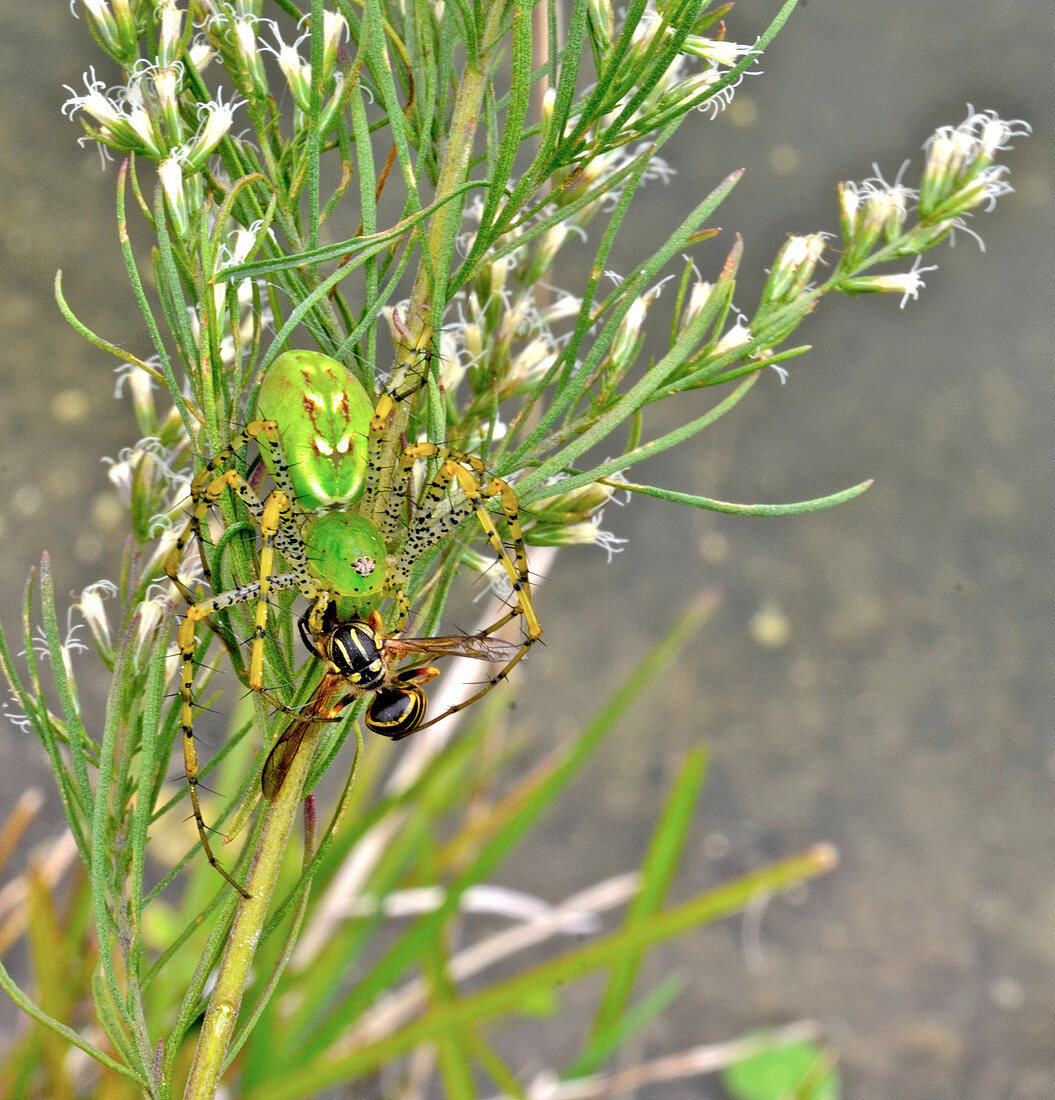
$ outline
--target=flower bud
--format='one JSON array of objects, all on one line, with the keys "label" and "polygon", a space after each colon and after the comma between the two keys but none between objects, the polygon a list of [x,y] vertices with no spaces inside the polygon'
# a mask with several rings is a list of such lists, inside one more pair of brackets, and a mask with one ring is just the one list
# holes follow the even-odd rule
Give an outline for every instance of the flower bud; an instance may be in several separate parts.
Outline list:
[{"label": "flower bud", "polygon": [[105,0],[84,0],[85,10],[95,32],[95,36],[107,54],[119,62],[126,61],[124,42],[114,14]]},{"label": "flower bud", "polygon": [[615,30],[615,15],[610,0],[588,0],[587,8],[589,23],[593,38],[603,53],[607,52],[611,47],[614,40]]},{"label": "flower bud", "polygon": [[179,96],[182,79],[182,65],[178,63],[174,65],[158,68],[152,71],[153,91],[163,130],[170,148],[179,145],[184,137],[184,125],[179,109]]},{"label": "flower bud", "polygon": [[231,25],[234,37],[234,59],[243,82],[245,93],[255,99],[266,99],[269,93],[267,78],[256,35],[256,18],[239,17]]},{"label": "flower bud", "polygon": [[235,109],[240,105],[240,101],[232,99],[231,103],[225,104],[219,98],[214,102],[202,103],[197,110],[201,121],[195,135],[182,151],[184,161],[188,171],[197,172],[203,167],[208,157],[212,154],[231,128]]},{"label": "flower bud", "polygon": [[904,308],[909,298],[916,300],[920,291],[925,285],[921,277],[923,273],[936,270],[936,266],[924,267],[919,266],[919,257],[910,271],[897,274],[886,275],[864,276],[844,280],[840,285],[840,289],[849,294],[872,293],[899,293],[903,296],[899,307]]},{"label": "flower bud", "polygon": [[172,603],[165,597],[154,597],[140,602],[135,615],[136,627],[134,646],[134,661],[141,667],[147,663],[159,628],[172,612]]},{"label": "flower bud", "polygon": [[824,234],[814,234],[807,236],[792,236],[779,252],[762,295],[761,305],[780,305],[794,300],[807,286],[825,248]]},{"label": "flower bud", "polygon": [[711,358],[718,359],[728,357],[738,349],[749,345],[753,337],[750,327],[741,321],[737,321],[721,338],[715,345],[710,354]]},{"label": "flower bud", "polygon": [[186,238],[190,230],[190,211],[184,186],[184,174],[182,165],[176,157],[168,157],[158,166],[158,177],[166,208],[175,236]]},{"label": "flower bud", "polygon": [[175,64],[180,57],[183,47],[184,12],[179,8],[174,0],[158,0],[157,11],[159,25],[157,63],[163,68],[167,68]]},{"label": "flower bud", "polygon": [[112,641],[109,623],[104,604],[104,598],[117,595],[118,588],[110,580],[100,580],[85,588],[75,605],[88,626],[99,652],[106,658],[112,657]]},{"label": "flower bud", "polygon": [[327,84],[332,73],[337,63],[341,41],[349,36],[348,25],[343,15],[335,11],[325,10],[323,16],[323,87]]},{"label": "flower bud", "polygon": [[[575,524],[593,518],[600,513],[618,491],[618,487],[600,482],[592,482],[580,487],[541,498],[531,505],[531,514],[540,524]],[[556,481],[553,488],[559,488],[560,482]]]},{"label": "flower bud", "polygon": [[617,328],[608,357],[615,368],[620,369],[630,365],[638,353],[643,343],[642,329],[649,303],[646,297],[638,297],[633,302]]},{"label": "flower bud", "polygon": [[854,181],[843,181],[838,186],[838,193],[840,213],[840,227],[843,242],[846,246],[859,230],[861,213],[861,198],[857,185]]}]

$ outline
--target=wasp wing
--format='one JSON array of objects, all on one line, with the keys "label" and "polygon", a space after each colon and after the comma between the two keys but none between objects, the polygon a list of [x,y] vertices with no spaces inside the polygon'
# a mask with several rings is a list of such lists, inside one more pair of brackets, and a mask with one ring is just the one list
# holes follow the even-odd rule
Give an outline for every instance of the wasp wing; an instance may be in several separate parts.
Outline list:
[{"label": "wasp wing", "polygon": [[348,687],[348,680],[335,673],[326,673],[306,707],[304,714],[293,721],[282,734],[272,749],[264,763],[261,782],[263,794],[269,799],[273,799],[278,793],[306,735],[321,723],[334,720],[350,700],[351,696],[338,697],[341,692]]},{"label": "wasp wing", "polygon": [[434,656],[461,656],[499,663],[509,662],[519,651],[522,643],[508,641],[484,634],[470,635],[453,635],[422,638],[385,638],[384,643],[385,649],[396,655],[396,659],[415,654]]}]

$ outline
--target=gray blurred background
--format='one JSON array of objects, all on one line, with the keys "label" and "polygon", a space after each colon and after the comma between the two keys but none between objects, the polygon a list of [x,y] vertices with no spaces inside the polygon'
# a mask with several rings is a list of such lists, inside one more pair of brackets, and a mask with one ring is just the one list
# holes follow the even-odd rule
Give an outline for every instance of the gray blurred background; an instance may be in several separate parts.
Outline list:
[{"label": "gray blurred background", "polygon": [[[815,350],[792,364],[786,386],[768,371],[743,405],[689,447],[639,475],[642,480],[732,501],[789,501],[876,478],[865,497],[834,511],[790,519],[741,518],[701,513],[642,498],[608,513],[605,525],[630,543],[609,565],[599,550],[571,550],[558,559],[538,597],[548,644],[529,661],[516,716],[549,744],[580,725],[701,586],[721,584],[725,601],[680,661],[664,675],[502,879],[554,899],[639,861],[660,801],[688,746],[706,744],[711,767],[680,888],[683,896],[825,839],[843,858],[835,873],[750,915],[688,937],[654,959],[648,976],[681,972],[684,994],[632,1053],[645,1058],[761,1025],[817,1018],[840,1054],[848,1098],[1055,1097],[1055,623],[1053,619],[1053,376],[1055,13],[1049,0],[904,0],[900,4],[812,0],[802,6],[720,120],[692,119],[665,152],[678,177],[643,194],[621,254],[625,265],[734,167],[748,170],[716,221],[746,238],[738,305],[751,312],[768,264],[788,233],[836,230],[835,182],[871,176],[874,161],[889,180],[909,157],[908,184],[918,181],[922,142],[937,125],[960,123],[970,104],[1031,122],[1036,133],[1009,155],[1015,193],[973,222],[987,250],[965,235],[932,253],[922,299],[900,311],[895,296],[824,302],[797,334]],[[59,266],[73,307],[104,337],[144,352],[149,346],[125,279],[114,231],[114,166],[105,171],[58,109],[98,51],[64,4],[0,3],[0,170],[4,200],[0,209],[0,615],[14,627],[27,570],[49,550],[60,600],[117,569],[125,522],[99,459],[136,439],[131,413],[113,398],[113,365],[65,326],[51,292]],[[41,784],[53,815],[59,806],[37,742],[0,722],[0,811],[28,784]],[[779,7],[775,0],[740,0],[728,21],[731,39],[750,42]],[[524,1075],[564,1052],[544,1023],[522,1026]],[[715,1081],[698,1081],[654,1090],[665,1097],[720,1096]],[[590,990],[570,989],[566,1007],[586,1012]]]}]

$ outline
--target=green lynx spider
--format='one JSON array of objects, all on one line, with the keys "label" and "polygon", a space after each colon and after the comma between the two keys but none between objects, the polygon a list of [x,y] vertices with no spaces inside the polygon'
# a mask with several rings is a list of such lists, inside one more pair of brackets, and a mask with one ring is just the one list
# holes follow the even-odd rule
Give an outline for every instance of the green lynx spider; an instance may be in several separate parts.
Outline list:
[{"label": "green lynx spider", "polygon": [[[383,490],[381,439],[401,395],[385,392],[374,405],[358,381],[337,361],[317,352],[291,351],[277,357],[262,379],[254,417],[232,444],[215,455],[191,481],[191,516],[164,567],[189,603],[177,635],[181,664],[181,718],[185,767],[198,834],[209,862],[238,890],[245,891],[218,863],[210,845],[197,793],[199,769],[193,731],[196,626],[227,607],[257,601],[247,685],[281,710],[299,716],[263,687],[263,660],[270,595],[294,587],[310,602],[300,629],[312,652],[327,662],[329,677],[344,681],[353,694],[384,690],[386,699],[409,696],[417,706],[395,726],[366,722],[375,731],[400,737],[441,720],[472,704],[508,675],[542,633],[534,607],[516,494],[504,480],[487,477],[482,459],[427,441],[404,446],[393,481]],[[509,610],[474,639],[485,639],[514,619],[523,623],[520,644],[476,643],[504,658],[504,666],[479,690],[426,723],[422,694],[416,685],[429,677],[414,667],[400,675],[393,654],[413,651],[410,638],[395,646],[411,611],[406,589],[414,563],[473,513],[513,588]],[[206,580],[210,577],[201,539],[209,509],[228,489],[238,496],[260,530],[259,579],[198,600],[177,572],[191,540],[198,538]],[[384,659],[384,675],[372,682],[334,660],[336,634],[373,638]],[[234,463],[256,444],[274,486],[263,498]],[[421,460],[436,460],[438,467],[412,500],[412,472]],[[508,552],[488,507],[493,500],[500,504],[513,552]],[[379,609],[390,600],[391,627],[386,632]],[[452,484],[461,491],[448,501]],[[438,652],[424,644],[416,652]],[[278,572],[279,556],[288,568]]]}]

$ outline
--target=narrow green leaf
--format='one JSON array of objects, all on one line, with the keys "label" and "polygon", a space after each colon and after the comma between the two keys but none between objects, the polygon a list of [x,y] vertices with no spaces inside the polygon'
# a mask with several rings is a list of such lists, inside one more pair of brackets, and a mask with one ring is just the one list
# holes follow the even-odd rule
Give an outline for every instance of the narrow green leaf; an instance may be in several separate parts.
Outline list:
[{"label": "narrow green leaf", "polygon": [[796,514],[821,510],[850,500],[862,494],[874,483],[872,478],[855,485],[826,496],[798,502],[783,504],[736,504],[659,488],[620,481],[610,483],[621,489],[666,500],[674,503],[698,507],[721,512],[746,515],[773,516]]},{"label": "narrow green leaf", "polygon": [[54,598],[54,588],[49,555],[45,552],[42,556],[40,570],[40,593],[43,627],[55,684],[62,709],[69,743],[71,762],[78,786],[80,803],[88,807],[92,806],[95,794],[88,772],[88,762],[95,754],[82,722],[79,704],[76,699],[75,688],[67,672],[67,662],[69,654],[65,652],[59,634]]},{"label": "narrow green leaf", "polygon": [[[518,150],[523,139],[523,130],[531,100],[531,83],[533,44],[531,6],[517,0],[513,7],[511,57],[511,85],[506,101],[508,106],[499,141],[495,145],[495,154],[487,174],[488,186],[484,208],[480,216],[480,232],[485,232],[500,205],[513,170]],[[489,149],[494,141],[495,131],[492,127],[489,131]]]},{"label": "narrow green leaf", "polygon": [[[757,381],[757,375],[751,375],[727,397],[704,415],[648,443],[639,445],[617,457],[569,477],[559,482],[559,491],[566,492],[608,478],[613,478],[630,467],[680,444],[700,432],[718,419],[738,403]],[[553,494],[552,486],[542,486],[532,491],[519,493],[523,505]],[[620,477],[608,483],[617,488],[623,486],[624,482]]]},{"label": "narrow green leaf", "polygon": [[89,872],[95,924],[99,940],[100,961],[109,1000],[119,1017],[122,1033],[131,1037],[137,1056],[137,1064],[144,1066],[152,1064],[153,1051],[146,1035],[141,1005],[136,1003],[137,988],[124,989],[125,966],[121,951],[123,944],[111,907],[115,899],[123,894],[123,884],[114,881],[114,860],[118,847],[114,833],[119,822],[114,807],[115,755],[120,736],[120,727],[126,720],[125,694],[134,658],[135,638],[135,622],[134,617],[126,629],[119,645],[109,692],[98,770],[98,793],[92,809],[92,855]]},{"label": "narrow green leaf", "polygon": [[73,1046],[120,1075],[135,1082],[146,1091],[151,1084],[145,1076],[140,1076],[127,1066],[118,1062],[83,1039],[77,1031],[48,1016],[21,991],[0,960],[0,986],[23,1012],[46,1028],[62,1037]]}]

